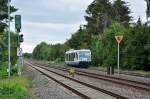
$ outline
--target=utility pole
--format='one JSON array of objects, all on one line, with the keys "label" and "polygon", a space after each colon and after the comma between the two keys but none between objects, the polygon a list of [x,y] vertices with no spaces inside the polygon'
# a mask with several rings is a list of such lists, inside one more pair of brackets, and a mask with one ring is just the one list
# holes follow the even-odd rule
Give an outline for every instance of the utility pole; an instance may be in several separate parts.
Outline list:
[{"label": "utility pole", "polygon": [[10,77],[11,68],[11,64],[10,55],[11,54],[10,51],[10,45],[11,47],[10,40],[10,0],[8,0],[8,70],[7,68],[8,73],[8,77]]}]

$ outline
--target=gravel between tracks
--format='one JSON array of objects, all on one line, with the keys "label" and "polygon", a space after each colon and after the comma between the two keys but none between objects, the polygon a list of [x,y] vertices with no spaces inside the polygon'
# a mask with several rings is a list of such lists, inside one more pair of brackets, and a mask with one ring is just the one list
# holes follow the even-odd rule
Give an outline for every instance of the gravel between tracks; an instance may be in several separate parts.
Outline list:
[{"label": "gravel between tracks", "polygon": [[[147,83],[150,83],[150,78],[141,77],[129,75],[122,74],[118,75],[116,72],[115,75],[112,76],[125,79],[127,79],[135,81],[139,81]],[[98,69],[82,69],[82,70],[93,73],[102,74],[106,75],[106,72],[101,71],[97,68]]]},{"label": "gravel between tracks", "polygon": [[26,68],[26,75],[30,78],[31,82],[30,89],[31,87],[30,95],[31,93],[30,98],[33,99],[81,99],[81,98],[67,89],[63,87],[57,83],[50,79],[46,77],[34,69],[27,66],[26,65],[27,70]]},{"label": "gravel between tracks", "polygon": [[[110,91],[121,95],[129,98],[130,99],[150,99],[150,92],[145,92],[147,91],[140,90],[130,87],[124,86],[117,84],[112,83],[107,81],[101,80],[99,80],[92,78],[84,76],[75,75],[74,79],[75,78],[81,81],[86,82],[99,87]],[[68,73],[58,70],[50,68],[52,69],[50,70],[52,70],[56,71],[65,75],[68,75]]]},{"label": "gravel between tracks", "polygon": [[[113,75],[114,77],[123,78],[125,79],[133,80],[133,81],[141,81],[141,82],[150,83],[150,78],[145,78],[145,77],[138,77],[139,76],[125,75],[125,74],[121,74],[118,76],[118,74]],[[83,70],[87,72],[91,72],[91,73],[103,74],[106,75],[106,72],[102,71],[97,67],[94,68],[93,66],[92,68],[86,69],[83,68],[82,69],[81,68],[79,70]],[[57,66],[57,67],[68,67],[68,66],[65,65],[63,64],[61,65],[50,63],[50,64],[47,61],[36,61],[34,60],[36,63],[39,63],[39,64],[48,64],[53,66]],[[70,68],[70,67],[69,67]],[[77,68],[76,69],[77,69]]]}]

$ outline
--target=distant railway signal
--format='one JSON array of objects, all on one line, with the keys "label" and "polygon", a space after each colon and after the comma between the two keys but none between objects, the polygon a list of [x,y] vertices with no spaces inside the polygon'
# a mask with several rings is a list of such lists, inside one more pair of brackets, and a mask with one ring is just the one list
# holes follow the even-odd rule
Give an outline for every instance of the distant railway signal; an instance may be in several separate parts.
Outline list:
[{"label": "distant railway signal", "polygon": [[21,15],[15,15],[15,28],[18,33],[20,32],[21,28]]},{"label": "distant railway signal", "polygon": [[19,41],[20,43],[24,41],[23,34],[19,35]]},{"label": "distant railway signal", "polygon": [[120,69],[119,64],[119,54],[120,56],[119,51],[119,45],[122,40],[123,40],[123,36],[122,35],[119,35],[115,36],[115,38],[118,44],[118,64],[117,62],[118,66],[118,75],[119,73],[119,67]]}]

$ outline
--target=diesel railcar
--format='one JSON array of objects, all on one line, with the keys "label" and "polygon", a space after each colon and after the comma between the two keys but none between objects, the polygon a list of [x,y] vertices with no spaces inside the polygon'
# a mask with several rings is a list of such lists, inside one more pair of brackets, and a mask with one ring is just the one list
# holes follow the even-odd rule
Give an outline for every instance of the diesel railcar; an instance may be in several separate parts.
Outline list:
[{"label": "diesel railcar", "polygon": [[84,68],[88,67],[88,66],[91,62],[91,51],[88,49],[82,49],[80,50],[70,50],[65,53],[65,63],[70,66],[79,67],[83,67]]}]

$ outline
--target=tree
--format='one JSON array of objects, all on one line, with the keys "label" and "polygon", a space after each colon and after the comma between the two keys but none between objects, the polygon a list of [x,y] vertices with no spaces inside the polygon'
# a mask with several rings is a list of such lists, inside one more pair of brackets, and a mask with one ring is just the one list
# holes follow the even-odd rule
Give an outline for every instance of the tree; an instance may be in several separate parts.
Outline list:
[{"label": "tree", "polygon": [[32,58],[32,54],[30,53],[24,53],[24,57],[29,59]]},{"label": "tree", "polygon": [[147,4],[147,8],[146,13],[147,17],[147,21],[148,23],[148,19],[150,16],[150,0],[145,0]]},{"label": "tree", "polygon": [[130,22],[132,17],[129,15],[131,13],[129,7],[128,7],[126,2],[121,0],[117,0],[113,2],[115,3],[112,4],[113,11],[114,13],[113,12],[112,17],[113,20],[121,23],[125,26],[129,26],[129,22]]},{"label": "tree", "polygon": [[88,47],[89,39],[89,35],[87,34],[85,29],[82,29],[80,26],[80,28],[76,33],[72,34],[71,40],[70,38],[66,43],[71,49],[77,49],[84,48],[88,48],[89,46]]},{"label": "tree", "polygon": [[[0,32],[0,58],[1,56],[0,61],[4,62],[8,61],[7,57],[8,59],[8,37],[7,33],[4,32]],[[12,37],[11,42],[11,61],[13,65],[16,63],[17,57],[17,35],[16,34],[11,32],[11,39]]]},{"label": "tree", "polygon": [[130,28],[130,30],[128,34],[127,35],[128,40],[126,42],[126,46],[124,50],[126,53],[124,57],[124,64],[122,66],[127,69],[128,67],[128,69],[137,70],[144,70],[149,71],[150,69],[150,65],[149,61],[150,57],[150,49],[149,45],[150,39],[149,32],[150,34],[150,29],[149,29],[150,27],[148,27],[145,25],[140,25],[138,24],[134,27]]},{"label": "tree", "polygon": [[[7,0],[0,0],[0,32],[5,31],[3,30],[7,27],[7,23],[6,23],[8,19],[8,4]],[[14,6],[10,6],[10,13],[16,12],[17,10]],[[11,17],[11,21],[13,18],[14,17]]]},{"label": "tree", "polygon": [[94,0],[88,7],[86,11],[86,13],[89,15],[85,16],[86,21],[88,22],[87,25],[87,31],[89,35],[94,35],[101,34],[106,26],[108,25],[111,11],[111,2],[110,4],[109,0]]},{"label": "tree", "polygon": [[92,52],[92,64],[95,66],[102,66],[103,64],[103,59],[104,61],[103,56],[103,44],[101,36],[97,36],[93,38],[92,41],[91,48],[90,48]]},{"label": "tree", "polygon": [[138,26],[141,26],[142,25],[141,18],[139,16],[137,23]]},{"label": "tree", "polygon": [[49,51],[49,45],[47,44],[48,43],[42,42],[34,48],[33,53],[33,58],[40,60],[47,60],[48,59]]},{"label": "tree", "polygon": [[92,35],[96,35],[101,34],[105,31],[103,30],[108,27],[112,22],[113,21],[119,22],[123,24],[125,26],[129,26],[129,22],[131,21],[130,10],[125,1],[119,0],[114,1],[114,3],[110,3],[109,0],[94,0],[88,7],[86,11],[87,15],[86,17],[85,15],[85,18],[87,22],[87,33],[92,36]]}]

